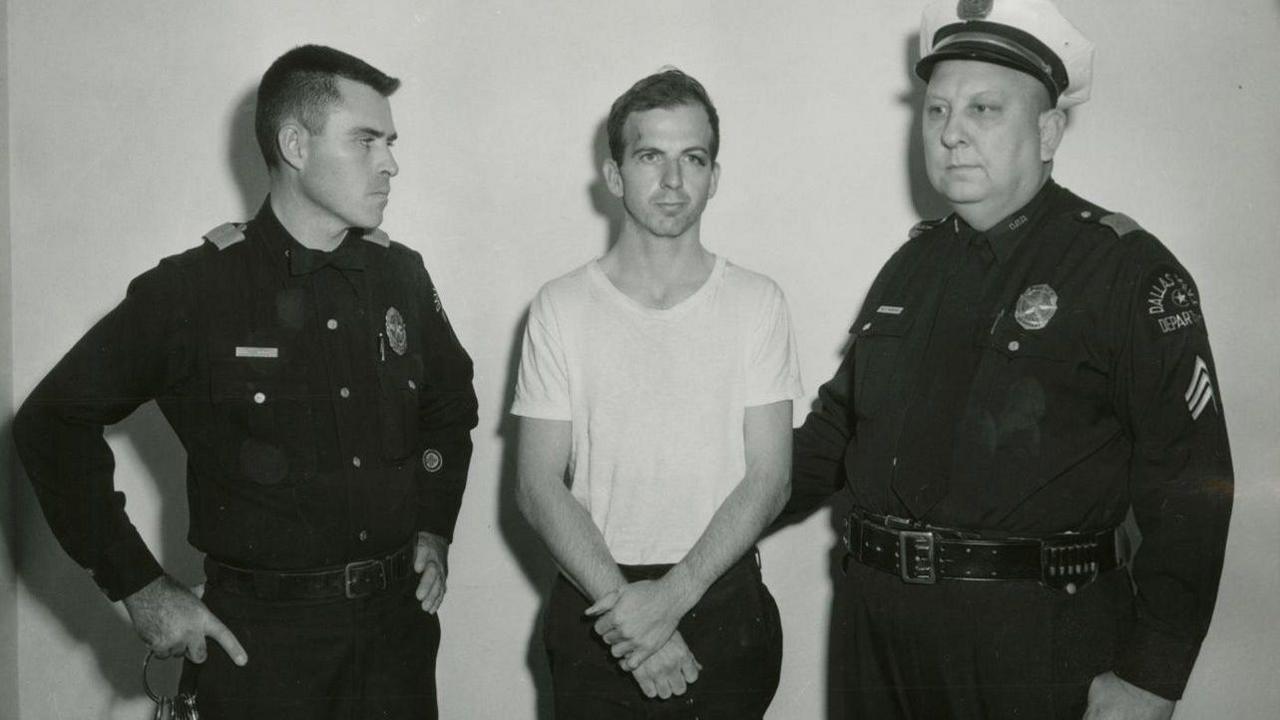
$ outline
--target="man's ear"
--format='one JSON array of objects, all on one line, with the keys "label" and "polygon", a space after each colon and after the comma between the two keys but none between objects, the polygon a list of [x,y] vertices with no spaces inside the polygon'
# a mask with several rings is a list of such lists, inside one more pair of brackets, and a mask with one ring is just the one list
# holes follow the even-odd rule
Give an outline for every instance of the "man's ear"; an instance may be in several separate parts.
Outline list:
[{"label": "man's ear", "polygon": [[310,133],[299,123],[290,121],[281,125],[276,134],[277,151],[282,161],[296,170],[301,170],[305,164],[308,153],[307,142]]},{"label": "man's ear", "polygon": [[709,187],[708,192],[708,198],[711,198],[715,196],[718,186],[718,180],[720,175],[721,165],[717,162],[713,162]]},{"label": "man's ear", "polygon": [[615,197],[622,198],[624,194],[624,184],[619,167],[613,159],[609,158],[603,163],[602,170],[606,184],[609,190]]},{"label": "man's ear", "polygon": [[1043,163],[1052,161],[1063,138],[1067,121],[1065,111],[1054,107],[1041,113],[1038,121],[1040,133],[1040,158]]}]

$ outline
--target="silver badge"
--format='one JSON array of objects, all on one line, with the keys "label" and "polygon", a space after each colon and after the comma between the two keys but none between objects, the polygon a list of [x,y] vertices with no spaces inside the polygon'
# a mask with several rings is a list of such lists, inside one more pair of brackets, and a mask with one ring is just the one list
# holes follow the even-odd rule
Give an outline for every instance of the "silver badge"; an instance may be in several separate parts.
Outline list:
[{"label": "silver badge", "polygon": [[404,355],[407,350],[407,336],[405,323],[399,311],[393,307],[389,307],[385,315],[385,327],[388,341],[393,351],[399,355]]},{"label": "silver badge", "polygon": [[960,0],[957,7],[957,15],[962,20],[980,20],[986,18],[992,10],[993,0]]},{"label": "silver badge", "polygon": [[1044,328],[1050,321],[1056,312],[1058,305],[1058,297],[1055,291],[1047,284],[1037,284],[1026,289],[1018,301],[1015,313],[1015,318],[1020,326],[1028,330],[1038,330]]}]

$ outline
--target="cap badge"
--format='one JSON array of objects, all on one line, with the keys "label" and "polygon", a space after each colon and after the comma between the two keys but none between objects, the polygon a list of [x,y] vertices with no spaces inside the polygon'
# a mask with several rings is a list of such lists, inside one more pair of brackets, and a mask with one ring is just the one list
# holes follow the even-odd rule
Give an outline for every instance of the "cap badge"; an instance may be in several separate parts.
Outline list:
[{"label": "cap badge", "polygon": [[407,350],[407,335],[405,323],[399,311],[393,307],[389,307],[385,315],[385,328],[388,341],[393,351],[399,355],[404,355]]},{"label": "cap badge", "polygon": [[957,8],[957,15],[962,20],[980,20],[985,18],[990,14],[993,4],[993,0],[959,0]]},{"label": "cap badge", "polygon": [[1056,313],[1058,306],[1058,297],[1055,291],[1047,284],[1037,284],[1026,289],[1018,300],[1015,312],[1015,317],[1019,325],[1027,330],[1038,330],[1044,328]]}]

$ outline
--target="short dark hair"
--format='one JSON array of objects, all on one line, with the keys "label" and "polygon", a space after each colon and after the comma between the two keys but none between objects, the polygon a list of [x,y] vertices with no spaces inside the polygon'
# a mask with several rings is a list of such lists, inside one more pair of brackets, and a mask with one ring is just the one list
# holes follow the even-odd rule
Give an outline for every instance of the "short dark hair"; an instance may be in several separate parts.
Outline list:
[{"label": "short dark hair", "polygon": [[716,160],[719,147],[719,121],[716,109],[704,87],[695,79],[678,69],[671,68],[646,77],[636,83],[613,103],[606,124],[610,153],[615,163],[622,166],[626,145],[623,130],[627,118],[633,113],[659,108],[671,108],[683,105],[700,105],[705,109],[712,132],[711,144],[709,150],[712,162]]},{"label": "short dark hair", "polygon": [[288,118],[294,118],[313,134],[323,132],[330,106],[342,100],[336,79],[340,77],[367,85],[385,97],[390,96],[400,86],[400,80],[389,76],[360,59],[335,49],[319,45],[303,45],[290,50],[274,61],[264,74],[258,87],[255,120],[255,132],[260,149],[269,168],[278,167],[281,160],[276,143],[276,135],[281,124]]}]

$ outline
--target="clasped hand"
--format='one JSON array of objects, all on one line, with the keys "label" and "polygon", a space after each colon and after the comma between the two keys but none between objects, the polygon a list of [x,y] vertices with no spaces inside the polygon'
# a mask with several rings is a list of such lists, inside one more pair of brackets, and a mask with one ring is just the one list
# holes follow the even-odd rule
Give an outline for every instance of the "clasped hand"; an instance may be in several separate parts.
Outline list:
[{"label": "clasped hand", "polygon": [[598,618],[593,628],[610,647],[611,655],[621,660],[621,666],[630,673],[638,668],[652,655],[665,645],[675,631],[679,621],[686,610],[679,594],[670,584],[661,580],[644,580],[625,585],[604,596],[586,610],[586,615]]},{"label": "clasped hand", "polygon": [[586,610],[586,614],[597,618],[593,628],[610,647],[611,654],[620,660],[620,666],[632,674],[646,696],[664,698],[682,695],[690,684],[697,680],[701,667],[676,628],[681,618],[688,609],[681,593],[668,582],[647,580],[628,584],[604,596]]}]

